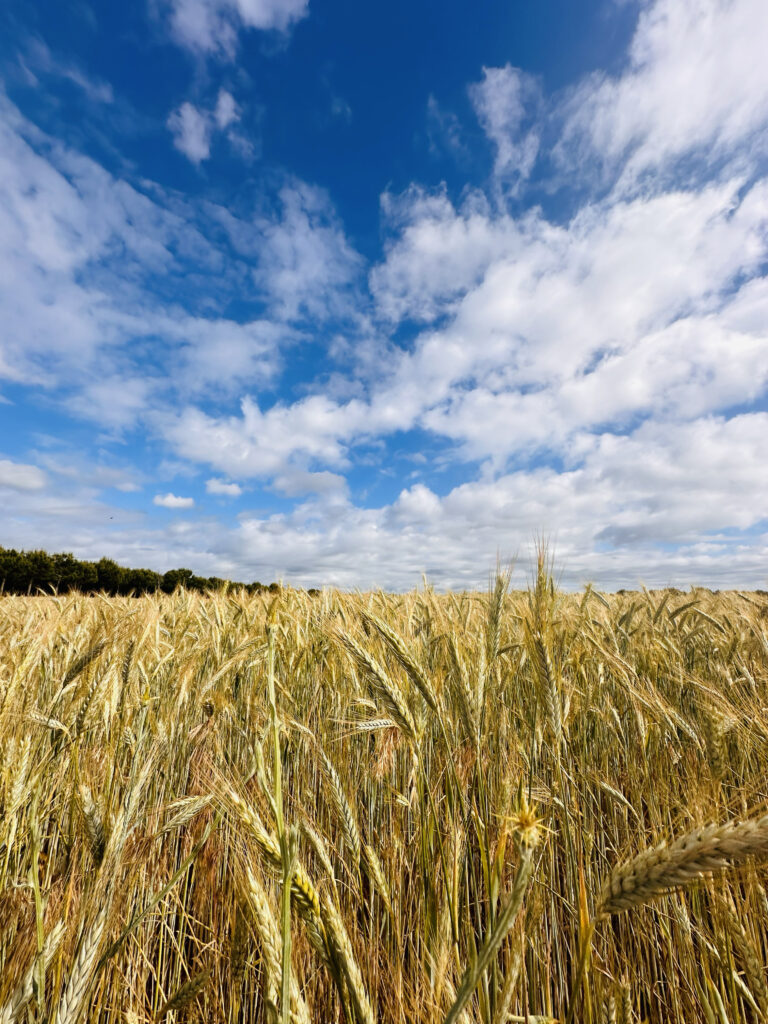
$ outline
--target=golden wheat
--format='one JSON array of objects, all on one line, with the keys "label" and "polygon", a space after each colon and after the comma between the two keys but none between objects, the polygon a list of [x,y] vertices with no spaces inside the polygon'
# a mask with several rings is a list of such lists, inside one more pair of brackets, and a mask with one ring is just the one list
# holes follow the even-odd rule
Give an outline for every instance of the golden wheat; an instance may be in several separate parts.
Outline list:
[{"label": "golden wheat", "polygon": [[188,1024],[335,1021],[363,1024],[499,1024],[510,1021],[545,1021],[752,1024],[768,1015],[768,873],[763,859],[768,850],[768,602],[765,595],[705,591],[561,594],[543,560],[528,591],[508,591],[509,577],[499,575],[487,593],[310,594],[286,589],[267,597],[242,592],[154,594],[139,599],[68,596],[0,597],[0,1021],[113,1024],[166,1019]]}]

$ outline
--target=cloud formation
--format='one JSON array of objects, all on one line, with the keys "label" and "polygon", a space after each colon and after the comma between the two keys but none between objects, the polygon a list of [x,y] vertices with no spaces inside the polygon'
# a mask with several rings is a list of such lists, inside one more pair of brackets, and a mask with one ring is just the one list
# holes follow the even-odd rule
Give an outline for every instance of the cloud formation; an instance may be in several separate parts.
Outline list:
[{"label": "cloud formation", "polygon": [[[151,483],[154,506],[195,512],[176,518],[147,511],[110,526],[113,552],[133,564],[188,564],[200,572],[319,585],[406,587],[425,572],[440,585],[481,586],[498,557],[528,556],[534,535],[550,536],[565,583],[766,585],[768,485],[762,465],[768,428],[768,65],[757,50],[768,33],[768,9],[759,0],[655,0],[642,6],[624,69],[585,76],[557,94],[511,64],[485,69],[468,94],[493,156],[485,183],[460,190],[420,182],[381,194],[382,254],[366,260],[350,238],[327,190],[284,174],[251,202],[197,201],[120,177],[41,132],[6,100],[0,100],[0,374],[11,386],[43,390],[59,408],[95,423],[109,439],[139,435],[162,453],[163,463],[129,478]],[[95,473],[65,502],[62,473],[29,453],[0,463],[0,479],[9,509],[9,539],[22,544],[37,531],[84,556],[97,555],[104,522],[116,513]],[[176,0],[173,31],[192,49],[231,55],[242,27],[285,30],[306,14],[306,4]],[[236,125],[240,109],[224,89],[207,107],[183,103],[168,121],[178,148],[196,165],[216,158],[215,138]],[[441,131],[444,148],[460,148],[460,122],[432,101],[425,129]]]}]

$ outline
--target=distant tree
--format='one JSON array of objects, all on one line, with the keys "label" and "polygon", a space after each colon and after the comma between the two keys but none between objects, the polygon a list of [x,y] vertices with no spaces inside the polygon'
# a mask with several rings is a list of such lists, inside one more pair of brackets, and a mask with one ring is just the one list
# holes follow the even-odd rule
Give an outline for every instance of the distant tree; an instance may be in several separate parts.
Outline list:
[{"label": "distant tree", "polygon": [[113,595],[123,592],[123,584],[127,570],[111,559],[105,557],[100,559],[96,564],[97,576],[97,581],[96,588]]},{"label": "distant tree", "polygon": [[163,577],[159,573],[146,569],[125,569],[121,587],[121,593],[128,594],[132,593],[138,595],[155,592],[160,588]]},{"label": "distant tree", "polygon": [[27,566],[27,584],[26,589],[33,593],[39,590],[50,591],[55,583],[54,566],[52,558],[42,549],[23,553]]},{"label": "distant tree", "polygon": [[98,589],[98,570],[94,563],[75,559],[71,552],[51,555],[51,560],[53,576],[53,585],[60,594],[75,590],[85,593]]},{"label": "distant tree", "polygon": [[84,593],[102,592],[112,595],[144,594],[161,590],[171,594],[178,588],[207,592],[224,590],[232,586],[244,588],[248,593],[275,592],[281,589],[279,582],[267,586],[257,581],[248,584],[231,581],[217,576],[205,577],[195,575],[192,570],[185,568],[172,569],[162,575],[150,569],[129,569],[106,557],[94,562],[76,559],[72,553],[59,553],[51,555],[42,550],[22,551],[0,547],[0,592],[11,594],[35,593],[41,590],[59,592],[80,591]]},{"label": "distant tree", "polygon": [[8,549],[0,548],[0,586],[6,593],[21,593],[26,591],[28,585],[26,561],[22,553],[14,549]]},{"label": "distant tree", "polygon": [[193,577],[192,570],[184,568],[168,570],[162,577],[161,584],[161,589],[167,593],[173,593],[177,587],[183,587],[188,586]]}]

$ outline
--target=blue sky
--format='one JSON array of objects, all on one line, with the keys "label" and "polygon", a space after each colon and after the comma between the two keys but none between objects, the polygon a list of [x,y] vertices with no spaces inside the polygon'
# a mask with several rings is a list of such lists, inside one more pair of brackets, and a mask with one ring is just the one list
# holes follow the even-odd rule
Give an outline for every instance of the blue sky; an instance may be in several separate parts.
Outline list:
[{"label": "blue sky", "polygon": [[346,0],[132,0],[123,4],[10,2],[0,17],[0,544],[115,557],[124,564],[313,585],[411,587],[425,574],[438,586],[482,587],[498,559],[519,558],[521,581],[538,537],[548,537],[564,584],[768,586],[768,63],[768,7],[763,0],[566,0],[361,4]]}]

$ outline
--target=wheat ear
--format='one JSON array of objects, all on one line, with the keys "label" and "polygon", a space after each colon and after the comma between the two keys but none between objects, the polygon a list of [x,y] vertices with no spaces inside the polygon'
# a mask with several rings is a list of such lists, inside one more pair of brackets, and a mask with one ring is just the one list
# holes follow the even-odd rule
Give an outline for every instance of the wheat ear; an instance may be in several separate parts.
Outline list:
[{"label": "wheat ear", "polygon": [[58,1024],[75,1024],[83,1008],[97,960],[109,910],[110,900],[106,899],[103,906],[83,941],[78,955],[69,977],[69,981],[59,1004],[57,1019]]},{"label": "wheat ear", "polygon": [[[265,1000],[276,1008],[282,973],[280,935],[265,888],[249,865],[244,865],[245,896],[252,911],[261,944],[265,978]],[[308,1009],[299,989],[296,978],[291,971],[290,984],[291,1019],[296,1024],[309,1024],[310,1018]]]},{"label": "wheat ear", "polygon": [[334,640],[348,652],[364,672],[368,679],[374,694],[378,696],[392,718],[409,741],[415,745],[417,741],[417,732],[413,717],[398,686],[389,676],[377,660],[363,648],[347,633],[339,629],[332,629],[330,634]]},{"label": "wheat ear", "polygon": [[326,776],[330,784],[330,792],[331,802],[341,822],[343,835],[349,847],[354,859],[355,866],[359,865],[361,856],[361,839],[355,816],[345,792],[338,774],[334,766],[324,751],[320,750],[321,762]]},{"label": "wheat ear", "polygon": [[182,1008],[195,1000],[205,987],[213,972],[209,969],[195,975],[182,984],[160,1009],[155,1016],[156,1021],[161,1020],[171,1012]]},{"label": "wheat ear", "polygon": [[[33,994],[33,988],[35,961],[33,961],[7,1004],[0,1009],[0,1024],[10,1024],[20,1016]],[[46,967],[53,958],[62,940],[65,930],[65,921],[59,921],[44,940],[43,955]]]},{"label": "wheat ear", "polygon": [[610,915],[649,901],[655,897],[686,885],[707,873],[743,863],[748,857],[765,855],[768,851],[768,814],[760,818],[741,822],[733,820],[721,825],[712,824],[692,831],[669,845],[663,843],[640,854],[632,860],[614,870],[603,885],[596,916]]},{"label": "wheat ear", "polygon": [[342,972],[359,1024],[375,1024],[375,1018],[356,958],[354,954],[346,927],[333,901],[328,895],[324,894],[322,901],[322,918],[326,933],[333,950],[334,958]]},{"label": "wheat ear", "polygon": [[432,711],[437,712],[438,708],[437,698],[425,671],[399,634],[381,619],[371,613],[363,611],[363,618],[366,623],[375,628],[397,660],[421,694],[423,698]]}]

